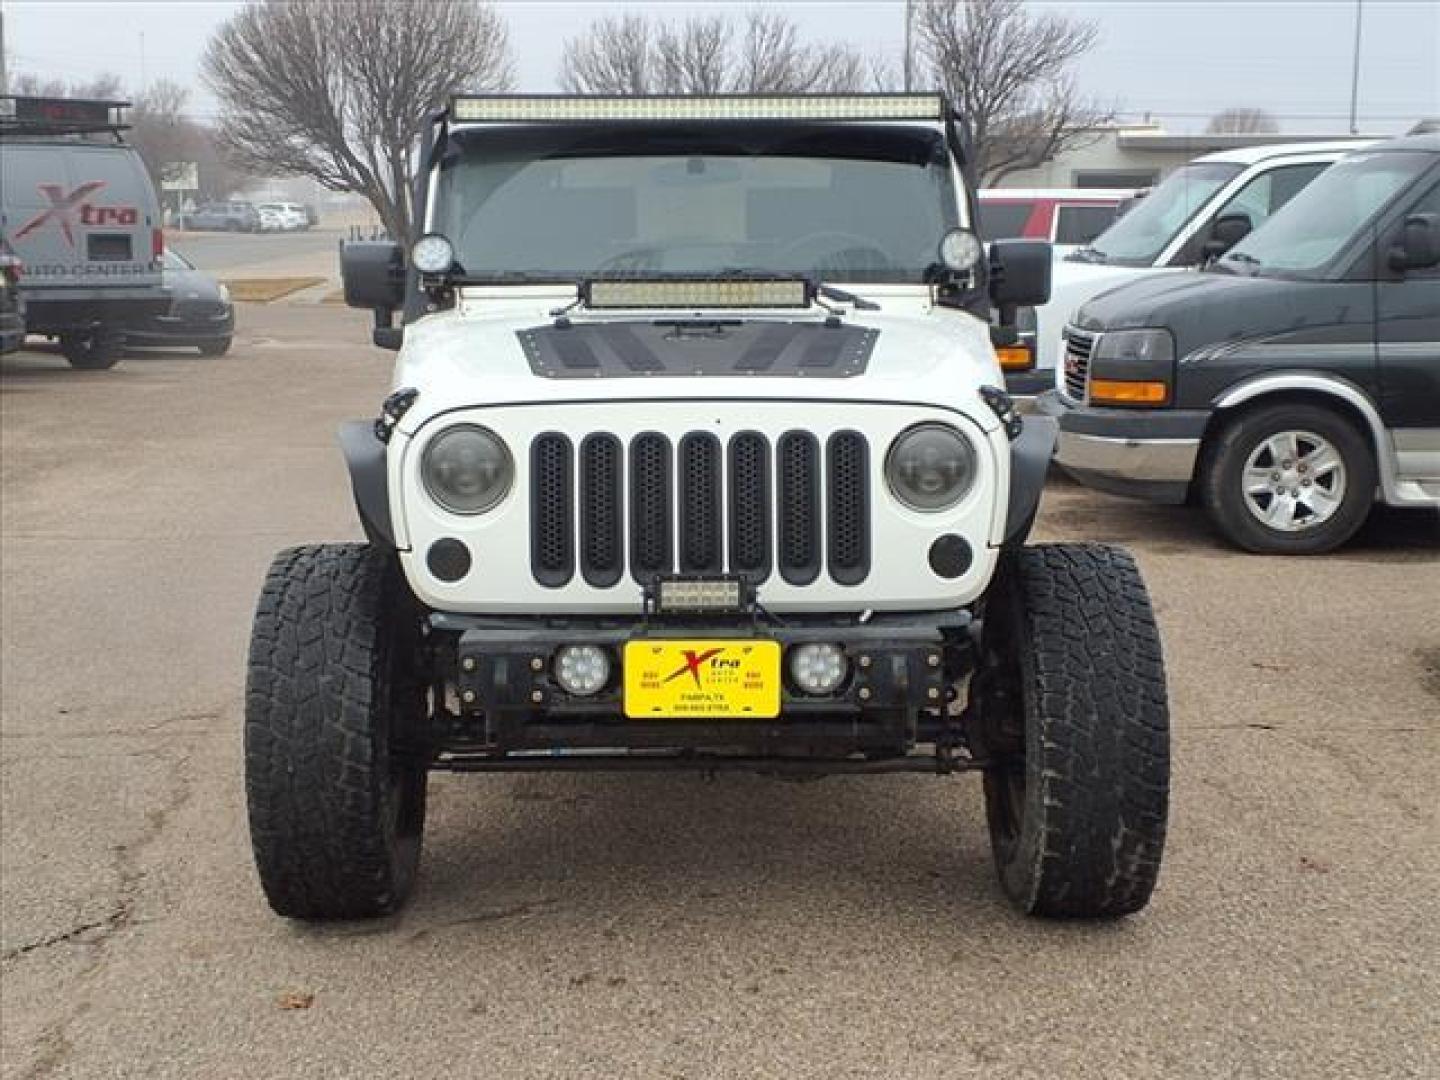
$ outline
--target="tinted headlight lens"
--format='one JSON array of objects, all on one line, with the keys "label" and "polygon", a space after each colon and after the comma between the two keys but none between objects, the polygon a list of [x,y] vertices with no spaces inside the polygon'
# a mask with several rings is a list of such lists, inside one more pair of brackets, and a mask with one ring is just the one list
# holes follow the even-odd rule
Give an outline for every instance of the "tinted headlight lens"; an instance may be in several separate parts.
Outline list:
[{"label": "tinted headlight lens", "polygon": [[423,481],[431,497],[445,509],[458,514],[479,514],[494,508],[507,494],[513,479],[513,463],[507,447],[496,435],[484,428],[472,425],[455,425],[431,439],[424,452],[421,465]]},{"label": "tinted headlight lens", "polygon": [[941,423],[925,423],[909,429],[896,438],[890,449],[886,463],[886,477],[892,493],[903,504],[918,511],[937,511],[947,509],[960,501],[970,489],[976,470],[976,456],[972,444],[955,429]]},{"label": "tinted headlight lens", "polygon": [[1169,375],[1175,356],[1175,346],[1173,334],[1165,328],[1111,331],[1099,334],[1091,363],[1105,362],[1115,366],[1117,375],[1121,373],[1119,369],[1135,369],[1135,373],[1144,376]]}]

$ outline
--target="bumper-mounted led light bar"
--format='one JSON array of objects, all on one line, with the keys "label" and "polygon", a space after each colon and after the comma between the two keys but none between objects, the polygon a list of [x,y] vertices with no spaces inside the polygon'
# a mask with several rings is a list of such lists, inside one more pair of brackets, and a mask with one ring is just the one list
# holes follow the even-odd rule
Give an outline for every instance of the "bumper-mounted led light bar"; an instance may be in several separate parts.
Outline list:
[{"label": "bumper-mounted led light bar", "polygon": [[744,613],[754,605],[754,592],[749,583],[742,578],[727,575],[711,576],[675,576],[658,576],[645,591],[645,607],[650,613],[664,615],[714,613]]},{"label": "bumper-mounted led light bar", "polygon": [[738,121],[795,120],[836,121],[888,120],[943,121],[947,113],[941,94],[876,94],[848,95],[735,95],[701,96],[599,95],[589,96],[549,95],[506,95],[456,96],[451,99],[450,118],[456,122],[505,123],[541,123],[734,120]]},{"label": "bumper-mounted led light bar", "polygon": [[581,300],[590,309],[655,308],[661,309],[720,308],[804,308],[811,301],[811,286],[804,278],[767,280],[685,279],[595,280],[583,282],[581,286]]}]

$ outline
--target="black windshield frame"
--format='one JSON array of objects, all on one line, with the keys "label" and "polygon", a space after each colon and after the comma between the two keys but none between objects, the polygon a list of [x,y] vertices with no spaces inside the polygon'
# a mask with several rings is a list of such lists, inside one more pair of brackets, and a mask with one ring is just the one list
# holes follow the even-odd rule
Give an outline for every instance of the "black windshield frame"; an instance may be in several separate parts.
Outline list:
[{"label": "black windshield frame", "polygon": [[[676,157],[736,157],[830,159],[839,161],[893,163],[939,170],[934,176],[944,184],[946,205],[937,212],[949,226],[967,222],[973,229],[974,196],[944,129],[925,125],[890,123],[784,122],[648,122],[641,124],[445,125],[439,130],[432,160],[436,171],[423,173],[428,226],[443,232],[449,209],[442,204],[449,171],[469,161],[532,155],[538,161],[555,159]],[[457,255],[464,265],[464,244],[457,242]],[[557,280],[594,275],[556,274]],[[913,284],[922,284],[925,278],[917,272]],[[503,283],[507,275],[495,274],[496,284]],[[943,230],[937,228],[936,245]]]}]

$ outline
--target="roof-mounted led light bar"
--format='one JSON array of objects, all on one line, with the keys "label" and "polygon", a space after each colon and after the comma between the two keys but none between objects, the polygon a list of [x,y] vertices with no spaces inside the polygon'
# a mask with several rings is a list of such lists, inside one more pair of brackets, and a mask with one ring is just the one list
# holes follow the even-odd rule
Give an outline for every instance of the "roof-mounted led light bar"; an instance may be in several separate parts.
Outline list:
[{"label": "roof-mounted led light bar", "polygon": [[809,305],[810,287],[804,278],[768,280],[662,279],[640,280],[594,280],[582,284],[582,298],[587,307],[594,309],[640,308],[684,309],[717,308],[803,308]]},{"label": "roof-mounted led light bar", "polygon": [[456,122],[533,123],[728,120],[751,121],[788,120],[844,121],[851,120],[906,120],[939,121],[946,117],[943,96],[931,94],[655,96],[597,95],[593,96],[531,95],[457,96],[451,99],[451,119]]}]

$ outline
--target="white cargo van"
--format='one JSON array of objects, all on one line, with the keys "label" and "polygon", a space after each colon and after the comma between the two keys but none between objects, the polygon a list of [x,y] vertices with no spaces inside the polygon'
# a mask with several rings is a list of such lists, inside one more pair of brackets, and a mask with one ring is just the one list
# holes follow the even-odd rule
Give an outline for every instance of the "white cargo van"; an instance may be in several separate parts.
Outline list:
[{"label": "white cargo van", "polygon": [[137,152],[124,142],[119,114],[124,103],[25,97],[0,99],[0,232],[26,268],[20,286],[27,306],[27,332],[58,337],[68,361],[77,368],[95,369],[112,367],[124,349],[124,326],[163,312],[169,300],[163,291],[160,260],[163,249],[162,219],[153,186]]}]

